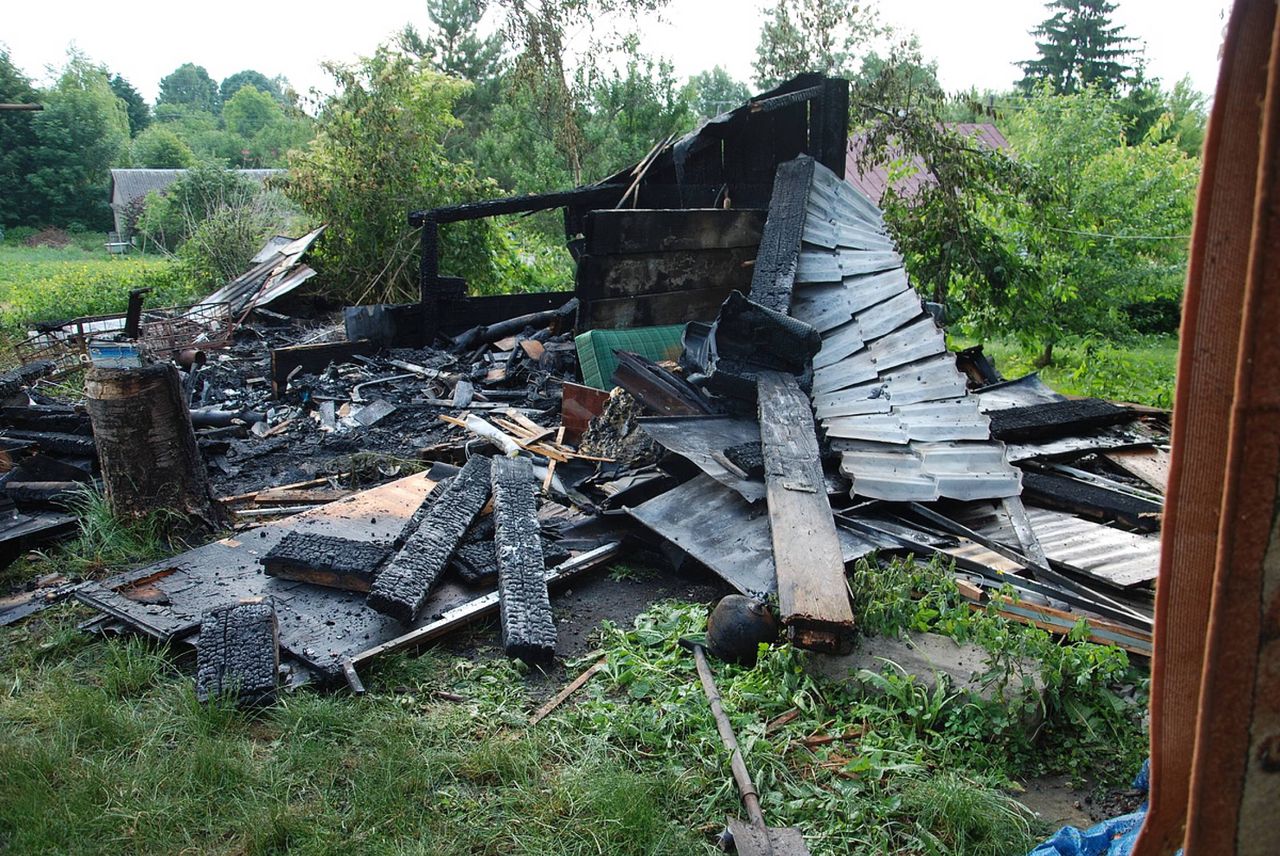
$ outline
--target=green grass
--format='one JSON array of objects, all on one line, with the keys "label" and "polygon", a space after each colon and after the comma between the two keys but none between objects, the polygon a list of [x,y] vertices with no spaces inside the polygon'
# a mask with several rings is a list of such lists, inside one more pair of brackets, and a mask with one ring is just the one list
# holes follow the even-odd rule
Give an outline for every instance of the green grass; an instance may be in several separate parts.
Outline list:
[{"label": "green grass", "polygon": [[69,319],[76,316],[124,312],[130,289],[148,287],[154,290],[147,297],[148,306],[161,306],[192,302],[198,298],[172,262],[158,256],[135,254],[112,258],[103,251],[91,251],[74,244],[64,248],[26,247],[0,243],[0,329],[12,336],[25,326],[37,321]]},{"label": "green grass", "polygon": [[[389,657],[364,677],[370,693],[362,698],[303,689],[256,713],[193,700],[190,655],[129,639],[92,639],[74,629],[87,612],[63,606],[22,626],[0,630],[0,845],[8,853],[149,853],[710,854],[725,817],[742,813],[715,725],[681,638],[704,630],[704,606],[660,603],[627,628],[605,627],[600,639],[607,667],[541,724],[529,728],[526,715],[542,700],[526,691],[523,666],[502,658],[469,660],[437,651]],[[1026,852],[1044,832],[1008,793],[1009,776],[1053,766],[1141,755],[1137,710],[1120,711],[1101,701],[1124,669],[1123,657],[1091,645],[1058,646],[1040,631],[967,609],[941,567],[905,565],[879,569],[863,564],[852,579],[866,628],[927,627],[990,645],[996,672],[1009,654],[1039,653],[1049,684],[1041,739],[1034,748],[1009,721],[1014,695],[983,705],[951,692],[928,694],[886,669],[888,692],[877,694],[808,675],[802,653],[788,646],[769,647],[754,670],[714,663],[713,668],[771,824],[800,826],[814,854],[1001,854]],[[1088,730],[1065,713],[1067,699],[1094,714]],[[805,737],[836,735],[832,743],[808,746]],[[784,713],[795,717],[781,726],[765,726]],[[441,701],[441,689],[465,699]]]},{"label": "green grass", "polygon": [[[1043,380],[1058,391],[1066,394],[1090,396],[1169,409],[1172,404],[1178,345],[1176,336],[1147,336],[1120,343],[1096,342],[1071,342],[1056,346],[1054,364],[1039,371]],[[990,340],[983,343],[985,352],[1005,377],[1014,378],[1037,370],[1034,364],[1038,353],[1023,348],[1009,341]],[[958,340],[952,343],[953,349],[973,345],[974,341]]]}]

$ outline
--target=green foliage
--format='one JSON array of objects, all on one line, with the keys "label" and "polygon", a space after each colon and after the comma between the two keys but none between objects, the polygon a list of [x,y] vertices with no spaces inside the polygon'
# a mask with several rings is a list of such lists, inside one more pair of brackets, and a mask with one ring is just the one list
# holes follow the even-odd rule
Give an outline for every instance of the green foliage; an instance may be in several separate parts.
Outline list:
[{"label": "green foliage", "polygon": [[[447,129],[458,125],[450,109],[467,84],[435,73],[413,58],[385,47],[354,66],[327,65],[340,93],[327,102],[317,122],[317,136],[305,150],[291,152],[285,193],[315,221],[329,223],[330,230],[316,252],[326,280],[333,292],[355,302],[392,302],[417,299],[417,234],[406,227],[406,211],[489,197],[497,188],[477,178],[470,166],[449,161],[442,142]],[[493,227],[487,222],[454,224],[441,232],[442,271],[466,277],[480,291],[502,289],[493,261]]]},{"label": "green foliage", "polygon": [[1069,94],[1091,87],[1113,93],[1127,83],[1131,67],[1121,62],[1134,53],[1128,46],[1136,40],[1122,34],[1122,28],[1110,21],[1117,4],[1105,0],[1051,0],[1047,5],[1052,15],[1031,32],[1037,39],[1038,57],[1019,63],[1025,74],[1019,85],[1028,94],[1046,82],[1055,94]]},{"label": "green foliage", "polygon": [[104,495],[87,487],[72,501],[71,510],[77,517],[78,535],[47,556],[49,561],[80,574],[118,570],[123,565],[138,564],[168,555],[185,546],[169,540],[171,533],[182,528],[186,521],[178,512],[164,509],[153,512],[138,520],[122,520],[113,514]]},{"label": "green foliage", "polygon": [[192,149],[198,160],[228,164],[236,162],[245,143],[223,129],[218,117],[211,112],[179,104],[156,104],[153,126],[163,127],[171,130]]},{"label": "green foliage", "polygon": [[218,86],[204,67],[187,62],[160,80],[157,105],[174,105],[215,114],[219,111],[221,104]]},{"label": "green foliage", "polygon": [[[31,167],[31,158],[37,143],[32,113],[16,111],[0,111],[0,138],[5,142],[0,148],[0,227],[10,227],[22,224],[33,225],[40,219],[26,180]],[[0,45],[0,103],[39,103],[39,98],[29,79],[13,64],[7,49]]]},{"label": "green foliage", "polygon": [[1052,203],[1040,209],[1038,218],[1005,215],[998,221],[1036,269],[1041,288],[1001,295],[998,301],[983,287],[965,296],[966,324],[988,336],[1005,330],[1028,343],[1038,342],[1049,347],[1064,335],[1117,335],[1128,328],[1127,306],[1161,300],[1179,300],[1183,284],[1195,190],[1200,170],[1199,159],[1187,156],[1173,140],[1159,141],[1163,123],[1158,123],[1141,143],[1131,146],[1124,139],[1124,118],[1116,102],[1094,89],[1057,97],[1042,89],[1026,100],[1005,126],[1020,163],[1040,176],[1053,190]]},{"label": "green foliage", "polygon": [[151,119],[150,108],[139,92],[124,78],[116,73],[110,80],[111,90],[125,103],[129,123],[130,135],[134,137],[149,126]]},{"label": "green foliage", "polygon": [[723,67],[718,65],[710,70],[694,75],[689,79],[685,95],[694,113],[699,117],[709,119],[735,108],[746,102],[751,96],[751,92],[746,84],[733,78]]},{"label": "green foliage", "polygon": [[219,98],[225,106],[244,86],[249,86],[262,93],[266,94],[278,102],[283,98],[281,88],[278,82],[272,80],[256,70],[242,70],[231,75],[224,79],[219,86]]},{"label": "green foliage", "polygon": [[112,91],[105,69],[94,65],[83,55],[72,53],[55,86],[43,96],[47,107],[32,120],[38,144],[31,150],[22,198],[26,201],[26,221],[106,229],[111,220],[107,191],[110,167],[126,162],[129,124],[126,106]]},{"label": "green foliage", "polygon": [[866,49],[869,41],[885,32],[874,5],[852,0],[778,0],[773,7],[765,10],[754,63],[755,83],[762,89],[769,89],[802,72],[819,72],[829,75],[852,78],[857,70],[858,59]]},{"label": "green foliage", "polygon": [[135,168],[188,168],[196,163],[195,152],[168,126],[154,126],[138,134],[131,146],[131,162]]},{"label": "green foliage", "polygon": [[[1178,345],[1176,336],[1148,336],[1135,338],[1119,344],[1109,341],[1069,339],[1055,349],[1055,365],[1040,369],[1041,377],[1055,389],[1065,394],[1097,397],[1163,408],[1172,408]],[[1016,377],[1034,370],[1039,353],[1030,351],[1015,341],[996,339],[984,342],[985,352],[995,360],[999,370],[1007,377]],[[963,340],[955,344],[962,347],[975,342]]]},{"label": "green foliage", "polygon": [[269,93],[256,88],[251,84],[247,83],[224,102],[222,116],[226,130],[247,140],[252,138],[268,126],[282,120],[283,113],[278,103]]},{"label": "green foliage", "polygon": [[190,281],[173,264],[153,256],[132,255],[108,259],[103,253],[100,233],[94,236],[98,246],[91,252],[74,247],[64,249],[0,247],[0,307],[3,311],[0,329],[10,335],[17,334],[34,322],[126,311],[129,290],[136,288],[152,288],[147,300],[150,305],[173,305],[191,302],[197,296]]},{"label": "green foliage", "polygon": [[231,170],[208,164],[203,164],[193,168],[164,189],[162,193],[154,191],[148,194],[143,213],[137,222],[137,230],[145,242],[171,252],[177,249],[194,231],[197,226],[223,207],[240,208],[248,205],[263,191],[256,182]]},{"label": "green foliage", "polygon": [[195,224],[177,251],[181,272],[198,292],[206,293],[217,289],[248,269],[251,260],[267,238],[276,233],[291,233],[290,222],[293,218],[285,200],[275,193],[257,192],[251,196],[226,199]]}]

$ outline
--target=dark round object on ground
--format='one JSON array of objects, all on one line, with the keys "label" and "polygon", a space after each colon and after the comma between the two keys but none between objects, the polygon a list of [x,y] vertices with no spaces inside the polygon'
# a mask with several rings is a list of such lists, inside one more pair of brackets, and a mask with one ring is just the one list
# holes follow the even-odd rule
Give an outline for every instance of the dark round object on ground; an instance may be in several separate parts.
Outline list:
[{"label": "dark round object on ground", "polygon": [[707,649],[719,659],[751,667],[756,663],[759,644],[776,641],[778,634],[778,622],[765,602],[737,594],[727,596],[720,600],[709,617],[707,627]]}]

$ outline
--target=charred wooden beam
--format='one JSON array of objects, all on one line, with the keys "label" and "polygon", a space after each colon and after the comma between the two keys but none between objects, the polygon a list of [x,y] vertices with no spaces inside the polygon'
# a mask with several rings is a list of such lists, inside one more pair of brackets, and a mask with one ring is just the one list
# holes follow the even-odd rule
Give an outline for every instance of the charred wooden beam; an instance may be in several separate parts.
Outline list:
[{"label": "charred wooden beam", "polygon": [[475,540],[460,545],[452,559],[452,567],[465,582],[472,585],[478,585],[490,582],[498,576],[499,571],[494,540]]},{"label": "charred wooden beam", "polygon": [[1115,521],[1140,532],[1153,532],[1160,530],[1162,509],[1161,504],[1129,494],[1086,483],[1076,479],[1053,474],[1023,471],[1023,497],[1038,506],[1065,511],[1095,520]]},{"label": "charred wooden beam", "polygon": [[1099,399],[1089,398],[1038,404],[990,412],[991,437],[1011,442],[1021,442],[1052,439],[1081,433],[1099,428],[1131,421],[1134,415],[1127,409]]},{"label": "charred wooden beam", "polygon": [[529,460],[521,458],[502,458],[494,461],[492,472],[494,503],[495,545],[499,574],[500,612],[504,650],[510,655],[532,663],[549,663],[555,655],[556,628],[552,617],[538,520],[534,475]]},{"label": "charred wooden beam", "polygon": [[800,251],[808,198],[814,180],[815,160],[809,157],[801,157],[778,166],[775,178],[771,203],[753,270],[750,297],[753,302],[780,313],[789,313]]},{"label": "charred wooden beam", "polygon": [[572,326],[570,319],[576,314],[579,303],[578,298],[571,298],[558,308],[512,318],[496,323],[473,328],[462,334],[454,340],[454,351],[467,351],[479,345],[489,343],[519,332],[528,327],[544,327],[550,325]]},{"label": "charred wooden beam", "polygon": [[430,220],[443,224],[491,217],[508,214],[542,211],[573,204],[596,203],[603,205],[615,203],[626,188],[619,185],[589,185],[569,190],[496,199],[414,211],[408,215],[409,224],[414,227],[420,227]]},{"label": "charred wooden beam", "polygon": [[52,361],[44,360],[39,360],[23,365],[16,369],[0,374],[0,400],[8,399],[18,393],[25,387],[40,379],[53,374],[56,370],[56,365]]},{"label": "charred wooden beam", "polygon": [[445,568],[468,528],[488,499],[490,491],[490,463],[488,458],[478,455],[471,458],[458,474],[446,484],[437,488],[440,493],[426,512],[416,530],[407,538],[402,549],[377,576],[372,584],[367,602],[369,607],[410,625],[416,618],[432,588]]},{"label": "charred wooden beam", "polygon": [[366,592],[370,590],[377,569],[390,553],[389,545],[306,532],[291,531],[260,560],[267,575],[352,591]]},{"label": "charred wooden beam", "polygon": [[306,374],[319,374],[331,363],[343,363],[358,355],[367,356],[377,352],[378,346],[371,342],[362,340],[354,342],[338,342],[286,347],[271,350],[271,379],[274,396],[278,398],[284,391],[288,381],[295,371]]},{"label": "charred wooden beam", "polygon": [[76,481],[16,481],[10,479],[4,482],[4,491],[15,503],[65,506],[84,490],[84,483]]},{"label": "charred wooden beam", "polygon": [[279,674],[279,639],[277,617],[273,605],[267,601],[235,604],[210,610],[203,614],[197,648],[196,695],[201,702],[226,694],[234,694],[240,704],[265,704],[274,700]]},{"label": "charred wooden beam", "polygon": [[798,646],[826,652],[847,652],[851,647],[854,622],[844,571],[843,555],[825,486],[812,414],[808,398],[792,375],[763,371],[759,376],[758,406],[769,515],[781,616],[790,640]]},{"label": "charred wooden beam", "polygon": [[77,457],[92,457],[95,453],[95,439],[91,436],[50,431],[4,430],[2,433],[5,438],[27,442],[46,452]]}]

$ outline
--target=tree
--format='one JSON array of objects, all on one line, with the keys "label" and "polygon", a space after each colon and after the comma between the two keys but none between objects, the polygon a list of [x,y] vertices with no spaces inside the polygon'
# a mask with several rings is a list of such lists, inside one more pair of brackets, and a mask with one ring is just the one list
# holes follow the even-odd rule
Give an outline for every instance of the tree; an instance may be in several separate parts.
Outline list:
[{"label": "tree", "polygon": [[407,25],[398,37],[401,49],[423,61],[438,72],[472,84],[455,102],[454,114],[462,121],[462,127],[445,138],[451,159],[475,159],[477,138],[490,123],[492,111],[501,97],[504,66],[504,43],[500,32],[481,37],[479,28],[487,7],[486,0],[426,0],[428,27],[421,33],[412,25]]},{"label": "tree", "polygon": [[256,88],[251,84],[245,84],[226,101],[223,108],[222,118],[227,131],[248,141],[267,127],[283,120],[283,112],[274,98],[268,93]]},{"label": "tree", "polygon": [[218,117],[206,111],[176,104],[158,104],[155,109],[153,126],[161,126],[172,130],[195,154],[201,161],[216,161],[226,164],[238,162],[244,148],[244,141],[223,129]]},{"label": "tree", "polygon": [[73,52],[54,87],[45,96],[46,109],[33,120],[38,143],[34,150],[27,182],[38,200],[36,212],[46,222],[54,225],[106,228],[111,221],[108,200],[109,168],[126,161],[129,127],[126,106],[111,89],[105,69],[92,63],[81,54]]},{"label": "tree", "polygon": [[189,168],[196,162],[196,156],[189,146],[169,127],[157,126],[142,132],[133,141],[131,148],[131,161],[133,166],[137,168],[170,169]]},{"label": "tree", "polygon": [[[386,47],[353,65],[326,64],[340,91],[322,107],[315,137],[305,149],[289,153],[289,172],[283,191],[314,220],[331,226],[316,252],[328,282],[344,299],[360,302],[391,302],[417,299],[417,234],[405,225],[407,211],[489,196],[497,187],[478,179],[469,165],[447,159],[443,139],[447,130],[459,124],[450,111],[468,84],[432,71],[424,62]],[[493,278],[489,223],[482,221],[452,225],[440,233],[444,269],[482,283]]]},{"label": "tree", "polygon": [[712,69],[696,74],[688,80],[686,98],[697,115],[709,119],[745,103],[750,98],[751,93],[747,85],[733,78],[727,70],[718,65]]},{"label": "tree", "polygon": [[219,87],[219,98],[224,105],[245,86],[250,86],[257,90],[270,96],[277,101],[282,100],[282,88],[278,82],[255,70],[242,70],[229,76],[222,81]]},{"label": "tree", "polygon": [[885,32],[873,7],[866,3],[849,0],[776,0],[776,5],[765,12],[754,64],[757,85],[763,89],[771,88],[800,73],[813,71],[852,79],[857,69],[857,61],[870,41]]},{"label": "tree", "polygon": [[1195,190],[1200,170],[1199,159],[1182,152],[1173,140],[1162,140],[1161,122],[1138,144],[1129,144],[1124,137],[1125,117],[1116,100],[1096,88],[1085,89],[1068,96],[1055,96],[1046,86],[1032,94],[1006,121],[1006,130],[1022,164],[1038,173],[1054,193],[1035,220],[1011,211],[1003,221],[1004,228],[1017,235],[1020,249],[1038,271],[1039,290],[1015,295],[1002,305],[971,304],[979,327],[989,331],[1001,327],[1044,348],[1042,362],[1051,361],[1053,344],[1066,336],[1117,335],[1128,330],[1130,307],[1155,301],[1177,301],[1183,283]]},{"label": "tree", "polygon": [[186,62],[160,81],[157,105],[178,105],[215,114],[220,110],[220,101],[218,87],[204,67]]},{"label": "tree", "polygon": [[174,251],[189,238],[199,224],[207,220],[222,208],[239,208],[247,205],[263,190],[256,182],[234,171],[206,163],[194,167],[160,192],[152,191],[147,197],[143,212],[137,222],[137,230],[145,239],[165,251]]},{"label": "tree", "polygon": [[1031,92],[1039,83],[1047,81],[1055,94],[1070,94],[1089,85],[1106,92],[1115,92],[1126,84],[1131,67],[1122,61],[1134,54],[1129,47],[1136,40],[1123,34],[1120,26],[1112,23],[1110,17],[1117,5],[1107,0],[1050,0],[1047,7],[1053,14],[1030,32],[1037,38],[1038,57],[1019,63],[1025,74],[1018,86],[1025,92]]},{"label": "tree", "polygon": [[110,85],[113,92],[125,103],[129,122],[131,136],[135,137],[149,125],[151,120],[150,108],[139,92],[125,79],[120,74],[116,74],[110,78]]},{"label": "tree", "polygon": [[864,98],[871,97],[879,107],[905,109],[922,100],[933,103],[940,102],[944,95],[941,85],[937,79],[937,61],[925,61],[917,35],[913,34],[906,38],[898,40],[884,56],[874,49],[863,55],[858,73],[852,80],[853,90],[862,93]]},{"label": "tree", "polygon": [[[34,125],[35,113],[14,111],[0,111],[0,178],[0,226],[35,225],[36,201],[27,180],[31,167],[31,159],[38,142]],[[0,103],[39,103],[38,94],[27,77],[12,63],[8,52],[0,45]]]}]

